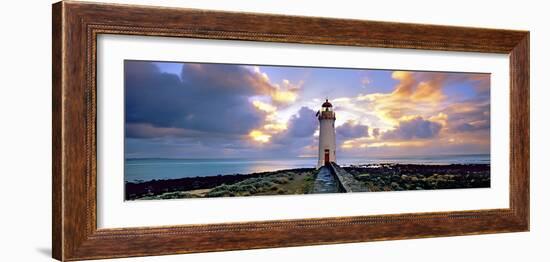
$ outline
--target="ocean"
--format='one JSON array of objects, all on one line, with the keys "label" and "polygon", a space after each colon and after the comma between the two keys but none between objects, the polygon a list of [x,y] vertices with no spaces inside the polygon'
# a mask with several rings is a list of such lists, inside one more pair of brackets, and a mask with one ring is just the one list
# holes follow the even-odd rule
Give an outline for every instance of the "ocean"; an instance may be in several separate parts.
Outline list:
[{"label": "ocean", "polygon": [[[162,159],[152,158],[150,159],[126,159],[125,164],[125,181],[147,181],[155,179],[171,179],[187,177],[210,176],[232,174],[248,174],[258,172],[272,171],[297,168],[314,168],[317,162],[317,158],[270,159]],[[477,154],[475,155],[450,155],[428,156],[396,157],[370,158],[337,158],[337,163],[341,166],[383,163],[418,164],[432,164],[436,165],[451,164],[490,164],[490,154]]]}]

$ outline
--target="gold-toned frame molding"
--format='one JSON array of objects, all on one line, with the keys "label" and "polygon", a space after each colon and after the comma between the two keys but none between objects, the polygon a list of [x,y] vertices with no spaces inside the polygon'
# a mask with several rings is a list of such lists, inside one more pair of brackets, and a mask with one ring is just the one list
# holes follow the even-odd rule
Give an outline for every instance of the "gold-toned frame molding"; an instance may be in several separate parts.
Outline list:
[{"label": "gold-toned frame molding", "polygon": [[[52,47],[53,77],[52,82],[53,170],[53,232],[52,237],[53,257],[62,261],[245,249],[431,237],[525,231],[529,231],[529,32],[504,30],[352,20],[209,11],[188,9],[106,4],[65,1],[53,4],[53,43]],[[506,209],[494,209],[471,211],[421,213],[271,221],[263,222],[231,223],[112,229],[98,229],[96,225],[97,192],[96,175],[96,44],[98,34],[115,34],[277,42],[451,51],[462,51],[510,54],[510,207]]]}]

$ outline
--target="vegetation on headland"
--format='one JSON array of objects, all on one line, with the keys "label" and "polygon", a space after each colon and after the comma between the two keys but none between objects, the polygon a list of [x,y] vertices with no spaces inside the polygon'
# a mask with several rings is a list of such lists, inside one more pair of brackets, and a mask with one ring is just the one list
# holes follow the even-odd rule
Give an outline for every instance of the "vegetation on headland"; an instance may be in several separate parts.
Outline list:
[{"label": "vegetation on headland", "polygon": [[163,180],[154,180],[146,182],[126,182],[126,200],[172,199],[181,198],[214,197],[228,197],[239,196],[262,195],[306,194],[310,193],[313,186],[315,173],[315,169],[311,168],[302,168],[269,172],[255,173],[247,175],[223,175],[208,177],[199,177]]},{"label": "vegetation on headland", "polygon": [[[312,193],[314,182],[318,171],[312,168],[303,168],[248,174],[250,175],[224,175],[161,180],[126,182],[125,200],[169,199],[213,197],[225,197],[269,195],[306,194]],[[483,188],[490,187],[490,165],[486,164],[421,165],[414,164],[380,164],[342,167],[359,182],[364,184],[369,192],[435,189],[473,188]]]},{"label": "vegetation on headland", "polygon": [[218,197],[239,196],[262,195],[287,194],[306,194],[310,193],[313,186],[314,176],[313,170],[310,171],[294,172],[293,171],[281,172],[255,178],[250,178],[231,185],[224,184],[214,188],[204,195],[207,197]]}]

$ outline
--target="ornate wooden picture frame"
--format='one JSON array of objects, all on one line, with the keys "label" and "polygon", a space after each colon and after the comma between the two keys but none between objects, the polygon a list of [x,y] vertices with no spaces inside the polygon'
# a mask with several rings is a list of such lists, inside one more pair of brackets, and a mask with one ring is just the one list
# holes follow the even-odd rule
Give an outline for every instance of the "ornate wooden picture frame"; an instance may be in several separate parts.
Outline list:
[{"label": "ornate wooden picture frame", "polygon": [[[224,12],[185,9],[87,3],[70,1],[53,4],[53,79],[52,83],[53,117],[53,164],[53,257],[60,260],[76,260],[246,249],[432,237],[528,231],[529,227],[529,31],[519,31],[366,21]],[[132,35],[293,43],[471,52],[508,54],[510,59],[510,208],[469,211],[419,213],[288,220],[256,222],[106,229],[97,229],[96,138],[96,69],[97,39],[100,34]]]}]

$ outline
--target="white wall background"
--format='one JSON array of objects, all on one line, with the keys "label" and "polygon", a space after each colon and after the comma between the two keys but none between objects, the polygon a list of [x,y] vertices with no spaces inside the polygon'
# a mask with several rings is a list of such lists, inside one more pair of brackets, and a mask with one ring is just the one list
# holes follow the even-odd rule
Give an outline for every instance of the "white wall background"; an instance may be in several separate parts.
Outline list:
[{"label": "white wall background", "polygon": [[[109,2],[148,4],[226,10],[394,21],[531,30],[531,36],[531,209],[531,233],[521,233],[424,239],[290,248],[270,249],[127,259],[122,261],[296,261],[372,260],[377,261],[482,261],[548,261],[550,256],[544,248],[550,243],[550,211],[548,210],[550,175],[546,170],[547,151],[542,151],[550,146],[546,111],[550,111],[550,104],[544,100],[550,99],[550,90],[545,80],[549,68],[550,28],[546,25],[548,21],[548,8],[543,1],[425,1],[388,0],[380,1],[320,1],[316,0],[298,1],[286,0],[252,1],[243,0],[221,1],[210,0],[202,1],[166,0],[160,1],[130,0],[104,1]],[[0,261],[49,261],[51,254],[51,130],[51,1],[6,1],[0,10],[0,24],[2,36],[0,47],[0,173],[0,211]]]}]

